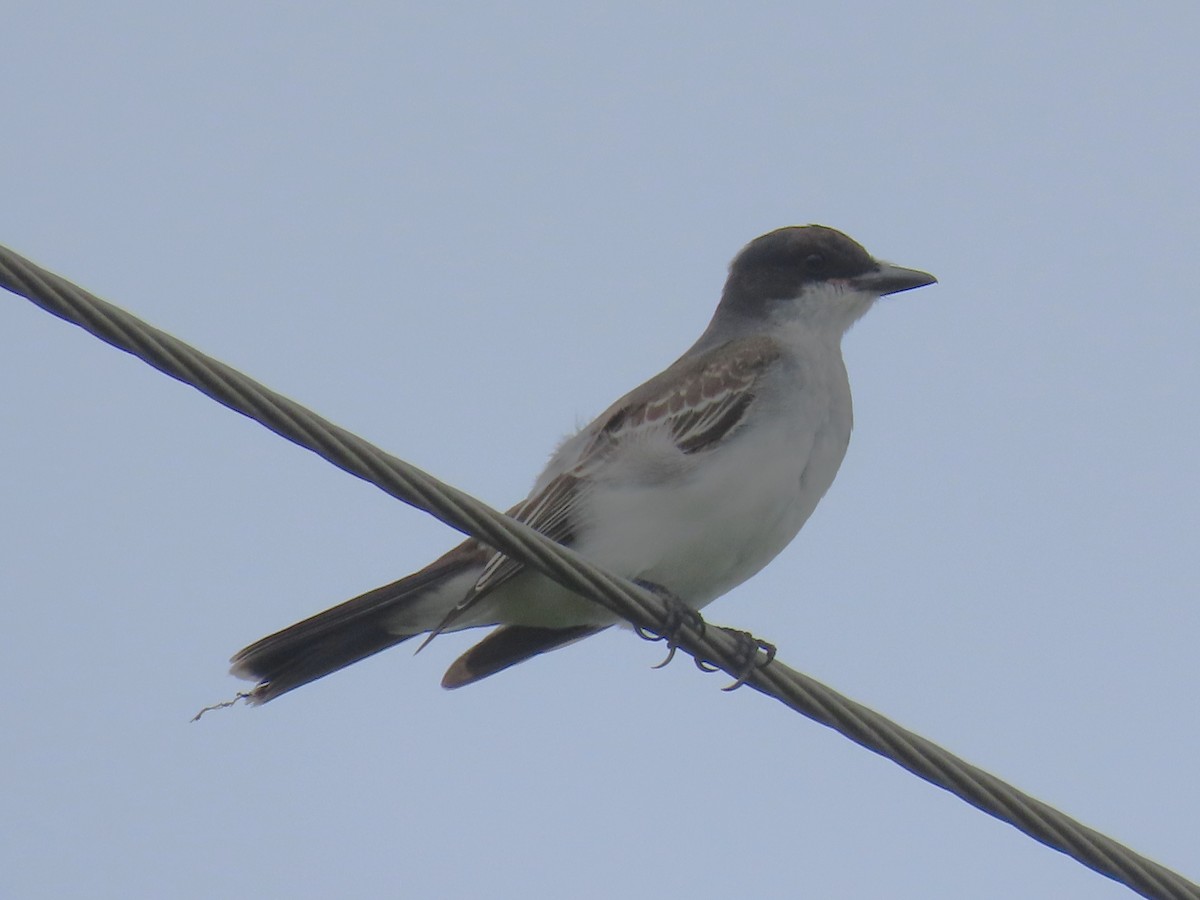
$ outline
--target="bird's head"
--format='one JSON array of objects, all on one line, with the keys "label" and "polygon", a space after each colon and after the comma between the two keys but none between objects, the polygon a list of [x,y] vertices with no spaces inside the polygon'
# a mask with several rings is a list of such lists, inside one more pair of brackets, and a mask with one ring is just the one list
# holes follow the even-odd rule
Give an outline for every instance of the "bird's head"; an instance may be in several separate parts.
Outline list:
[{"label": "bird's head", "polygon": [[879,297],[933,284],[938,279],[927,273],[874,259],[860,244],[841,232],[823,225],[785,226],[750,241],[732,261],[717,316],[766,324],[781,321],[796,321],[840,337]]}]

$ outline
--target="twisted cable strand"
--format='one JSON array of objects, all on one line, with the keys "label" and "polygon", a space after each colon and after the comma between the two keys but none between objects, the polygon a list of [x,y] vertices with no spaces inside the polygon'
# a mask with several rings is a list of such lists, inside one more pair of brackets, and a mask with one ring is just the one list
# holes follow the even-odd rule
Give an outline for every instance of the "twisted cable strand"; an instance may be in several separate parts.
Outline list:
[{"label": "twisted cable strand", "polygon": [[[128,353],[384,491],[540,571],[566,587],[602,605],[636,625],[652,632],[668,613],[662,601],[637,585],[599,570],[568,549],[332,423],[222,363],[0,246],[0,285]],[[1180,875],[1084,825],[815,680],[776,661],[755,671],[745,683],[953,794],[1046,845],[1149,898],[1165,900],[1200,900],[1200,888]],[[733,675],[738,667],[738,641],[723,629],[707,628],[702,634],[685,624],[678,638],[679,647],[699,661],[713,663]]]}]

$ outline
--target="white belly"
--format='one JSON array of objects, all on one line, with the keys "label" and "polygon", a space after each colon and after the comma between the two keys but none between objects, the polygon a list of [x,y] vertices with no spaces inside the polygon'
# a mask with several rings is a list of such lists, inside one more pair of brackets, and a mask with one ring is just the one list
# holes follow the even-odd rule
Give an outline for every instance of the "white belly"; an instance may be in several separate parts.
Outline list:
[{"label": "white belly", "polygon": [[845,452],[846,440],[820,432],[800,433],[782,423],[761,422],[753,434],[730,441],[709,457],[695,460],[691,473],[658,486],[639,484],[599,490],[589,506],[597,522],[606,523],[580,533],[579,552],[613,572],[663,585],[697,610],[758,572],[795,537],[833,480]]}]

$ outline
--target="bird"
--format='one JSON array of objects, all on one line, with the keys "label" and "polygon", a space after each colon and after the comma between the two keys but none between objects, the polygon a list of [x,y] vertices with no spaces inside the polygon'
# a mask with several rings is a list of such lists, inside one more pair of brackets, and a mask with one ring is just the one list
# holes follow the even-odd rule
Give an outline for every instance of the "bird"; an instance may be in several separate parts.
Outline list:
[{"label": "bird", "polygon": [[[882,297],[935,283],[934,275],[878,260],[847,235],[826,225],[781,227],[753,239],[733,259],[714,315],[700,337],[670,366],[617,400],[594,420],[560,443],[525,498],[507,513],[608,571],[653,589],[684,612],[693,614],[761,570],[794,539],[831,485],[846,453],[852,427],[851,392],[841,350],[842,336]],[[566,646],[621,622],[614,613],[472,538],[410,575],[355,597],[257,641],[232,656],[231,673],[256,684],[240,696],[257,705],[417,636],[485,627],[493,629],[449,666],[441,684],[448,689],[465,686],[544,653]]]}]

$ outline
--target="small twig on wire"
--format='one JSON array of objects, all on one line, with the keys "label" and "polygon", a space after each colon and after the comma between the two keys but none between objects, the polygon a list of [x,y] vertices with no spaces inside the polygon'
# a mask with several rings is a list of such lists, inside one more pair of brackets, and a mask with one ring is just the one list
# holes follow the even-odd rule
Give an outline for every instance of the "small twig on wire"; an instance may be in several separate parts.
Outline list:
[{"label": "small twig on wire", "polygon": [[[348,472],[535,569],[642,628],[653,631],[668,617],[666,603],[645,589],[593,567],[575,553],[300,406],[186,344],[0,246],[0,285],[245,415]],[[750,671],[744,683],[827,726],[1041,842],[1148,897],[1164,900],[1200,900],[1200,887],[1167,868],[1140,855],[803,674],[776,661]],[[714,663],[741,681],[744,655],[737,639],[724,628],[699,629],[685,622],[671,638],[700,664]],[[234,704],[241,696],[214,708]]]}]

